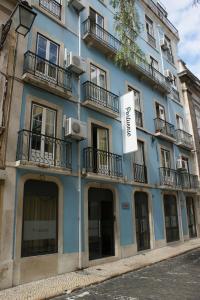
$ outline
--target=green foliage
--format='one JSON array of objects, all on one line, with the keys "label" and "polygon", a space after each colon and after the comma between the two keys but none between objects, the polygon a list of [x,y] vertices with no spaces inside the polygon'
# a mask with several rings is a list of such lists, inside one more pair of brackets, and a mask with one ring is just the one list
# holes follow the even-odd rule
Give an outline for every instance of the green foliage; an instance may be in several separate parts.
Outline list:
[{"label": "green foliage", "polygon": [[122,45],[120,49],[116,55],[116,62],[121,66],[128,66],[133,59],[139,59],[144,60],[144,54],[138,46],[136,40],[141,31],[142,26],[139,20],[139,17],[135,5],[135,0],[110,0],[111,5],[116,11],[114,16],[115,22],[115,29],[119,39]]}]

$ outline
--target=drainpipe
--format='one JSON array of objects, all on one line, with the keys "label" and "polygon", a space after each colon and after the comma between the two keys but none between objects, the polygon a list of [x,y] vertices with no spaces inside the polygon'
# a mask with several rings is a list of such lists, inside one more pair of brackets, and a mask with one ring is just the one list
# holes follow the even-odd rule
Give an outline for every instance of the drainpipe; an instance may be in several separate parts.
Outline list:
[{"label": "drainpipe", "polygon": [[[78,188],[77,186],[78,194],[78,240],[79,246],[78,265],[79,269],[82,269],[82,200],[81,181],[81,148],[80,141],[78,141],[77,149],[78,153],[77,152],[78,158],[77,156],[78,174]],[[78,98],[77,117],[79,121],[81,118],[80,113],[81,115],[81,98],[80,100],[81,94],[81,90],[80,75],[78,78]],[[79,38],[78,45],[78,55],[81,56],[81,20],[80,13],[79,11],[78,28],[78,36],[79,34],[78,40]]]}]

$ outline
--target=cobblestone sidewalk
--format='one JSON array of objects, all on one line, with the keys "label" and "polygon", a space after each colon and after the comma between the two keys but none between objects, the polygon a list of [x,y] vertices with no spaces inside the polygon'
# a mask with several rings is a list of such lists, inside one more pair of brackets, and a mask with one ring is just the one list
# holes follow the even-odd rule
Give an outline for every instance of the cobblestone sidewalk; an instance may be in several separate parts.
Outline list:
[{"label": "cobblestone sidewalk", "polygon": [[148,252],[139,254],[134,256],[109,263],[87,268],[82,271],[72,272],[42,280],[37,281],[12,288],[0,291],[0,300],[39,300],[48,298],[73,291],[79,288],[82,288],[92,284],[96,284],[104,281],[107,279],[141,268],[166,259],[200,247],[200,238],[182,243],[177,243],[158,249],[152,250]]}]

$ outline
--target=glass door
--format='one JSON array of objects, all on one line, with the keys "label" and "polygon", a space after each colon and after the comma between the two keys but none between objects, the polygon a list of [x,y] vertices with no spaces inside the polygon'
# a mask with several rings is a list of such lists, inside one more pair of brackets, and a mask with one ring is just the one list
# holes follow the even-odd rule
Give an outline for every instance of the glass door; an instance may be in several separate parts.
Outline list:
[{"label": "glass door", "polygon": [[98,169],[102,172],[107,175],[109,175],[109,156],[108,149],[109,151],[108,136],[108,130],[103,128],[97,128],[97,149],[100,150],[99,154],[97,158]]},{"label": "glass door", "polygon": [[94,10],[90,8],[90,22],[91,22],[90,24],[92,33],[96,35],[96,36],[102,40],[104,40],[104,18]]},{"label": "glass door", "polygon": [[166,234],[166,238],[167,242],[171,242],[179,240],[179,228],[178,221],[177,204],[176,197],[172,195],[165,195],[164,198],[164,204],[165,220]]},{"label": "glass door", "polygon": [[187,216],[188,220],[189,237],[192,238],[193,238],[197,237],[196,224],[195,212],[194,205],[194,199],[191,197],[186,197]]},{"label": "glass door", "polygon": [[36,71],[46,78],[47,79],[55,81],[57,80],[57,72],[58,56],[58,52],[59,48],[56,44],[44,37],[40,35],[38,35],[37,44],[37,52],[36,67]]},{"label": "glass door", "polygon": [[150,248],[150,237],[149,218],[148,198],[148,197],[146,193],[142,192],[136,192],[135,195],[135,207],[136,227],[136,231],[137,245],[138,251],[145,250]]},{"label": "glass door", "polygon": [[94,100],[99,103],[105,106],[107,105],[107,92],[106,94],[107,85],[106,72],[92,64],[90,66],[90,78],[91,82],[98,86],[91,87],[91,95]]},{"label": "glass door", "polygon": [[89,228],[88,232],[89,236],[89,260],[97,259],[105,257],[112,256],[115,254],[114,247],[114,216],[113,195],[110,190],[94,188],[90,188],[88,196],[88,224]]},{"label": "glass door", "polygon": [[174,185],[176,179],[175,176],[175,171],[174,173],[171,169],[171,164],[170,151],[169,151],[165,149],[161,149],[161,162],[163,169],[162,173],[164,177],[164,180],[165,184],[170,185]]},{"label": "glass door", "polygon": [[38,162],[49,164],[54,164],[55,150],[55,146],[56,146],[54,138],[55,138],[55,129],[56,115],[56,111],[34,104],[33,103],[32,109],[31,132],[32,130],[31,143],[31,147],[30,154],[31,160]]}]

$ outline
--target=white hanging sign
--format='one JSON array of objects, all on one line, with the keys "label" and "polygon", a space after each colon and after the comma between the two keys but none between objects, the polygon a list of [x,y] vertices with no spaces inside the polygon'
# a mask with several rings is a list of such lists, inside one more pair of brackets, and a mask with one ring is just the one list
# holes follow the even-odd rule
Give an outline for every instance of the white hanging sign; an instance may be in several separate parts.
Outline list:
[{"label": "white hanging sign", "polygon": [[121,107],[121,118],[122,124],[123,144],[123,152],[124,154],[137,151],[138,147],[137,146],[137,136],[135,118],[135,105],[134,92],[132,91],[120,97]]}]

